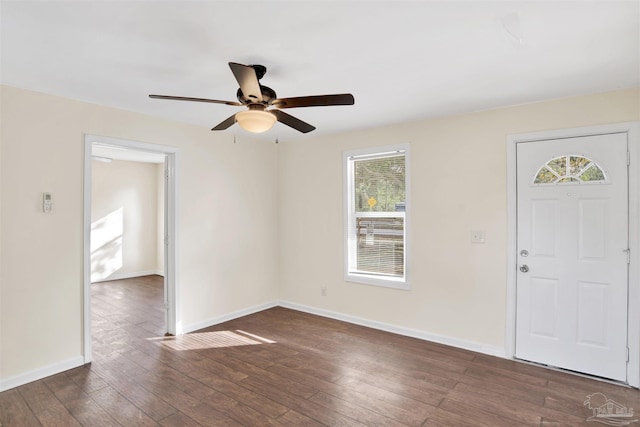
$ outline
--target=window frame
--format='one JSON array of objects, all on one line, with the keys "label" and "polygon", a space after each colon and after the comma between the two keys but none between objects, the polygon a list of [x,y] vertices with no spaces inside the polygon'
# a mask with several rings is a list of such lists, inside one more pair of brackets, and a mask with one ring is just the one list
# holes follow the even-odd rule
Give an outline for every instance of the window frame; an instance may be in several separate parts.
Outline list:
[{"label": "window frame", "polygon": [[[344,202],[344,281],[404,290],[410,290],[409,273],[409,259],[410,197],[410,143],[399,144],[344,151],[343,156],[343,180]],[[403,152],[405,159],[405,212],[397,212],[399,216],[404,217],[404,277],[396,277],[349,271],[354,257],[354,247],[358,238],[351,235],[349,226],[352,219],[357,216],[388,217],[387,213],[372,213],[368,215],[363,215],[355,212],[355,194],[353,182],[354,178],[354,159],[379,158],[387,156],[394,156]]]}]

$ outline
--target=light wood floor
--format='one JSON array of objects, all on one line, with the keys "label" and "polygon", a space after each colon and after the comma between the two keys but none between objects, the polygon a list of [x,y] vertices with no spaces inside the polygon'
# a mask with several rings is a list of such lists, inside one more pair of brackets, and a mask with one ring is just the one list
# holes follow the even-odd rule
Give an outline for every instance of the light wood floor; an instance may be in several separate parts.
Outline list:
[{"label": "light wood floor", "polygon": [[597,392],[640,413],[640,391],[632,389],[387,333],[282,308],[274,308],[178,338],[163,338],[162,281],[157,275],[142,278],[93,284],[94,362],[89,366],[78,368],[0,393],[0,426],[226,426],[518,426],[605,425],[586,421],[594,412],[582,404],[590,394]]}]

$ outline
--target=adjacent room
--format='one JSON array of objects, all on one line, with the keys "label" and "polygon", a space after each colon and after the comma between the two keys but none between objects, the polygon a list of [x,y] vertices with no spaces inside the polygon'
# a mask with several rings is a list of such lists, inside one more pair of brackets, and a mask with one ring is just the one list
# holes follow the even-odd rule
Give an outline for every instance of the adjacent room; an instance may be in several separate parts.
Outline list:
[{"label": "adjacent room", "polygon": [[640,1],[118,1],[0,1],[0,426],[82,425],[245,426],[407,426],[628,425],[639,422],[640,388]]}]

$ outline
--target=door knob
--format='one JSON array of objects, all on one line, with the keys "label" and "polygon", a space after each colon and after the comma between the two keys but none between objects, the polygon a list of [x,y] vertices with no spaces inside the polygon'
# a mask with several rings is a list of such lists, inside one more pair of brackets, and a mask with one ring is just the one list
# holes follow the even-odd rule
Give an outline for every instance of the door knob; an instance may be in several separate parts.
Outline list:
[{"label": "door knob", "polygon": [[527,265],[523,264],[519,267],[520,272],[527,273],[529,271],[529,267]]}]

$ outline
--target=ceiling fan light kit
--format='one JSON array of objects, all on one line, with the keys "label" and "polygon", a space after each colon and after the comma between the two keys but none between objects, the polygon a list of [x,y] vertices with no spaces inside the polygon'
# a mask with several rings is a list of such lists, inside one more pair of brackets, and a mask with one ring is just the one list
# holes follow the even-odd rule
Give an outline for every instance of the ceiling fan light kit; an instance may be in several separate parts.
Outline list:
[{"label": "ceiling fan light kit", "polygon": [[267,111],[253,110],[241,111],[235,115],[235,119],[241,128],[249,132],[256,133],[262,133],[271,129],[277,120],[275,116]]},{"label": "ceiling fan light kit", "polygon": [[260,85],[259,80],[265,75],[267,68],[261,65],[246,65],[230,62],[229,65],[240,87],[237,92],[237,98],[239,102],[187,97],[162,95],[149,95],[150,98],[157,99],[188,101],[222,104],[233,106],[246,106],[248,110],[234,114],[215,126],[212,130],[225,130],[237,122],[244,130],[255,133],[262,133],[271,129],[276,121],[280,122],[303,133],[313,131],[315,127],[282,111],[281,109],[318,106],[353,105],[355,101],[352,94],[319,95],[288,98],[278,98],[274,90],[266,86]]}]

